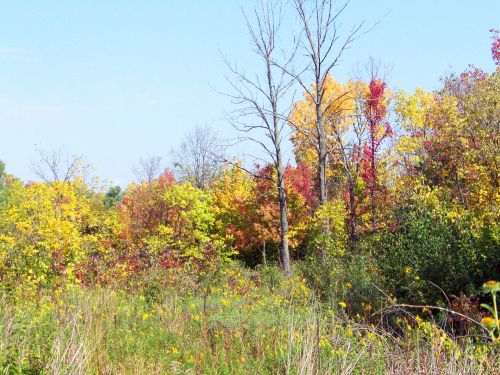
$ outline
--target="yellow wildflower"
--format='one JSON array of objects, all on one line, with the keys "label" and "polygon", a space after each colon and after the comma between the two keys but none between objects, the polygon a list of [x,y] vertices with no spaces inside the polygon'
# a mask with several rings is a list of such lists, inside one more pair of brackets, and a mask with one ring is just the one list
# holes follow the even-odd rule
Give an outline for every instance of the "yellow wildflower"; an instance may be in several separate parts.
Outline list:
[{"label": "yellow wildflower", "polygon": [[500,282],[493,280],[491,280],[482,285],[482,286],[492,292],[500,292]]},{"label": "yellow wildflower", "polygon": [[485,317],[481,320],[484,325],[488,327],[493,326],[495,324],[495,320],[491,317]]}]

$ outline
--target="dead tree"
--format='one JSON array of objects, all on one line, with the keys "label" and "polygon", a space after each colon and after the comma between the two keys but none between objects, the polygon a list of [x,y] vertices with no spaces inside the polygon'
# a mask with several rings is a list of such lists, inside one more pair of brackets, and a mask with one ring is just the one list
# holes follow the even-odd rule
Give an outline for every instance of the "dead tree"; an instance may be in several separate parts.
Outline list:
[{"label": "dead tree", "polygon": [[48,183],[57,182],[69,182],[80,176],[84,181],[90,165],[84,163],[82,156],[68,153],[68,151],[63,148],[59,148],[51,151],[47,151],[40,149],[37,150],[39,154],[39,160],[31,163],[31,168],[35,174],[39,176],[43,181]]},{"label": "dead tree", "polygon": [[154,180],[159,177],[163,170],[162,165],[162,157],[158,156],[151,156],[143,160],[141,157],[138,166],[133,167],[133,171],[138,181],[141,182],[145,181],[149,184]]},{"label": "dead tree", "polygon": [[220,160],[223,153],[221,143],[216,133],[208,126],[202,127],[198,126],[191,132],[186,135],[178,150],[172,151],[174,170],[177,178],[182,181],[188,181],[193,185],[200,189],[204,189],[212,184],[220,174],[222,170],[222,164]]},{"label": "dead tree", "polygon": [[[235,93],[229,95],[238,109],[234,112],[235,116],[231,122],[240,134],[239,140],[246,140],[254,142],[260,146],[275,171],[275,176],[269,177],[276,186],[280,221],[280,267],[288,278],[291,274],[291,270],[288,239],[288,231],[287,202],[284,177],[285,165],[283,158],[283,134],[286,128],[288,115],[291,106],[286,104],[293,81],[285,72],[292,60],[293,52],[287,59],[277,45],[278,35],[284,16],[283,2],[279,0],[262,0],[254,11],[254,23],[245,15],[253,49],[259,58],[262,70],[254,75],[250,76],[241,71],[238,67],[226,62],[234,78],[227,80]],[[279,68],[276,62],[279,57],[283,60]]]},{"label": "dead tree", "polygon": [[[329,116],[338,114],[335,108],[342,108],[341,103],[346,100],[347,93],[336,96],[330,96],[326,94],[326,82],[328,77],[340,61],[343,54],[358,37],[363,26],[363,22],[352,27],[345,35],[341,35],[339,24],[340,18],[348,5],[350,1],[326,0],[293,0],[293,4],[299,18],[301,27],[300,38],[300,46],[306,57],[306,65],[301,71],[297,72],[282,66],[281,68],[294,79],[311,99],[314,105],[314,131],[304,133],[315,147],[318,155],[318,168],[319,204],[325,204],[328,200],[328,187],[327,170],[329,154],[326,126]],[[295,125],[297,131],[302,132],[305,130]],[[328,231],[328,226],[324,229]]]}]

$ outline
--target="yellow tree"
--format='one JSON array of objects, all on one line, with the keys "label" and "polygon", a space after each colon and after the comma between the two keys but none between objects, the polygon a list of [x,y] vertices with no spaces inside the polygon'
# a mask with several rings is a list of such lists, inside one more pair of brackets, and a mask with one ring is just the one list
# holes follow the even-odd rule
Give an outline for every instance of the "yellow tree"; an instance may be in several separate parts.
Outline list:
[{"label": "yellow tree", "polygon": [[[359,219],[362,210],[360,206],[365,194],[365,185],[363,177],[370,168],[366,163],[366,154],[365,149],[369,149],[370,139],[376,139],[379,144],[378,123],[371,126],[366,115],[366,107],[367,99],[371,93],[368,85],[360,81],[349,80],[346,84],[341,84],[328,75],[324,88],[326,96],[334,98],[343,98],[325,111],[325,131],[326,147],[329,158],[327,176],[330,181],[334,181],[334,190],[329,193],[340,199],[345,199],[348,210],[348,217],[349,237],[352,243],[357,240]],[[298,161],[303,161],[311,165],[315,165],[316,156],[318,152],[316,136],[315,105],[310,96],[306,93],[304,100],[295,104],[291,117],[295,132],[291,135],[295,154]],[[387,107],[391,94],[387,89],[380,101]]]},{"label": "yellow tree", "polygon": [[[324,134],[326,143],[325,148],[328,156],[331,156],[326,171],[326,178],[329,180],[342,178],[342,164],[337,152],[339,139],[343,139],[355,121],[355,101],[353,92],[354,84],[352,81],[345,85],[337,81],[330,76],[327,76],[324,85],[324,94],[325,98],[331,98],[324,103],[331,102],[334,98],[341,98],[334,103],[336,104],[323,108],[325,125]],[[306,164],[317,168],[317,161],[319,150],[317,135],[316,120],[316,105],[312,96],[306,92],[303,100],[295,103],[290,119],[293,131],[291,138],[292,143],[294,147],[294,152],[297,162]]]},{"label": "yellow tree", "polygon": [[498,109],[498,98],[500,94],[499,70],[489,75],[477,69],[471,69],[457,76],[453,75],[446,79],[443,89],[435,93],[428,93],[418,88],[412,96],[400,91],[396,98],[396,111],[403,133],[399,139],[396,148],[403,174],[399,182],[409,186],[417,179],[424,179],[425,184],[446,189],[460,206],[466,209],[472,208],[476,210],[493,212],[498,200],[499,179],[498,174],[500,155],[498,151],[500,115]]},{"label": "yellow tree", "polygon": [[225,239],[231,247],[239,252],[243,252],[251,247],[251,244],[261,240],[259,238],[261,233],[255,233],[252,223],[252,216],[255,216],[255,197],[256,181],[252,176],[241,169],[237,167],[226,168],[210,190],[212,201],[212,208],[216,216],[215,225],[220,236]]},{"label": "yellow tree", "polygon": [[81,181],[45,183],[32,183],[25,186],[18,180],[13,180],[8,188],[6,202],[0,209],[0,278],[3,284],[11,287],[24,286],[35,288],[46,286],[54,286],[59,283],[77,283],[82,269],[89,260],[99,258],[105,260],[112,250],[113,239],[117,232],[118,224],[112,215],[108,215],[101,200],[97,199]]}]

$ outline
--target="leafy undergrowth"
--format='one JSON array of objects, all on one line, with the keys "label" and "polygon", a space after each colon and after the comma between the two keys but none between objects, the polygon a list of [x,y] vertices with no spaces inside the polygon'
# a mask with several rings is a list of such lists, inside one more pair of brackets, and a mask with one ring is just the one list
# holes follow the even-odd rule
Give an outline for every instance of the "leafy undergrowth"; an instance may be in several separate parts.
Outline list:
[{"label": "leafy undergrowth", "polygon": [[141,285],[127,289],[73,286],[24,298],[7,295],[0,297],[0,366],[6,374],[258,374],[493,374],[500,364],[492,344],[455,339],[428,322],[417,320],[417,324],[402,324],[401,335],[389,334],[379,326],[366,324],[360,318],[347,318],[342,304],[333,308],[316,300],[312,292],[300,278],[286,280],[276,276],[236,269],[226,269],[218,282],[194,281],[185,276],[161,282],[168,275],[153,276]]}]

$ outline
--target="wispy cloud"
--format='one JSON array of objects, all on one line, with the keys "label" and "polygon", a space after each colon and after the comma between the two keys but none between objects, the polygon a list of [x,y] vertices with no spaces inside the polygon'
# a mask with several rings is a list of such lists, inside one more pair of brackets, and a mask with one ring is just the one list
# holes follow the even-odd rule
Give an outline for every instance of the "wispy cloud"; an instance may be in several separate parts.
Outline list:
[{"label": "wispy cloud", "polygon": [[61,105],[35,101],[13,99],[0,95],[0,118],[4,121],[8,120],[10,121],[23,119],[36,122],[40,122],[40,120],[51,120],[62,117],[65,113],[64,109]]},{"label": "wispy cloud", "polygon": [[0,56],[7,57],[24,57],[32,55],[32,51],[28,49],[24,48],[14,47],[0,46]]}]

